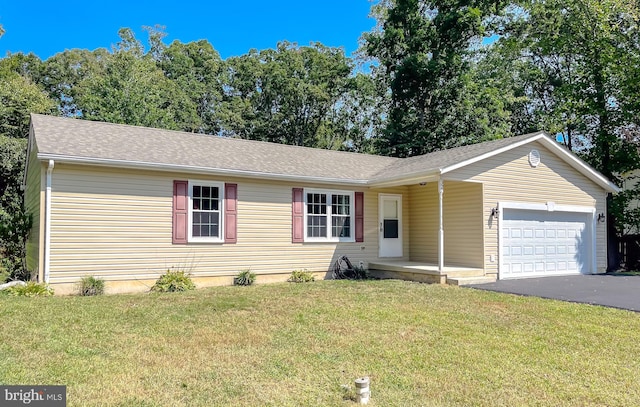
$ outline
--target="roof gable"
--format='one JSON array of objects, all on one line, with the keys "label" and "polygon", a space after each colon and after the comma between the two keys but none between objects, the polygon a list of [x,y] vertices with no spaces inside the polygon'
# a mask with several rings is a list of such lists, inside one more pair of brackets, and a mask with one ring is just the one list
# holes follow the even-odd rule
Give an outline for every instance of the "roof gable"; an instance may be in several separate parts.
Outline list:
[{"label": "roof gable", "polygon": [[444,150],[409,158],[397,158],[294,146],[142,127],[32,114],[31,119],[32,132],[37,144],[38,158],[90,164],[256,177],[260,178],[302,180],[343,184],[354,184],[380,186],[391,183],[402,184],[420,177],[438,177],[454,170],[528,143],[539,141],[575,169],[609,192],[618,192],[617,187],[587,164],[542,132],[501,139]]},{"label": "roof gable", "polygon": [[411,157],[392,164],[384,170],[376,175],[373,182],[379,184],[391,183],[405,179],[433,176],[441,176],[458,169],[497,155],[520,146],[535,142],[540,142],[554,154],[566,162],[573,168],[604,189],[609,192],[619,192],[619,188],[609,180],[573,153],[569,151],[543,131],[524,135],[500,139],[434,152],[420,156]]}]

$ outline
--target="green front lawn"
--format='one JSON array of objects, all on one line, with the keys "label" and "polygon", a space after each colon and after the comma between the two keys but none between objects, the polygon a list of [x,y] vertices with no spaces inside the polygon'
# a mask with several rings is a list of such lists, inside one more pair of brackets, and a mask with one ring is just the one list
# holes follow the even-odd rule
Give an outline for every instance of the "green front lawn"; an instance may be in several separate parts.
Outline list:
[{"label": "green front lawn", "polygon": [[0,384],[67,384],[69,406],[331,406],[354,405],[351,391],[343,389],[361,375],[371,376],[371,406],[422,406],[443,405],[478,406],[640,406],[640,314],[619,310],[443,286],[394,281],[324,281],[304,284],[289,283],[246,287],[222,287],[182,293],[78,297],[25,298],[0,296]]}]

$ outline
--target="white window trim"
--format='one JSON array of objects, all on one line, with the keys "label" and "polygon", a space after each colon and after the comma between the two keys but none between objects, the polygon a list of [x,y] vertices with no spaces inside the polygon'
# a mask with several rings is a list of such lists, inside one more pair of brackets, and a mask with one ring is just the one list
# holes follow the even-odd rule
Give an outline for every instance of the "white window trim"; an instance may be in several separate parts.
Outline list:
[{"label": "white window trim", "polygon": [[[355,242],[355,191],[336,190],[324,189],[306,188],[303,190],[304,200],[304,242]],[[308,231],[307,194],[324,194],[328,195],[327,200],[327,237],[310,237],[307,235]],[[350,197],[350,212],[349,219],[350,223],[351,235],[349,238],[332,237],[331,234],[332,225],[331,220],[331,195],[346,195]]]},{"label": "white window trim", "polygon": [[[193,243],[224,243],[224,192],[225,184],[221,182],[198,180],[188,180],[188,242]],[[219,233],[219,237],[193,237],[192,234],[193,226],[192,222],[193,212],[193,204],[192,200],[193,196],[193,185],[200,186],[218,187],[219,193],[219,210],[220,214]]]}]

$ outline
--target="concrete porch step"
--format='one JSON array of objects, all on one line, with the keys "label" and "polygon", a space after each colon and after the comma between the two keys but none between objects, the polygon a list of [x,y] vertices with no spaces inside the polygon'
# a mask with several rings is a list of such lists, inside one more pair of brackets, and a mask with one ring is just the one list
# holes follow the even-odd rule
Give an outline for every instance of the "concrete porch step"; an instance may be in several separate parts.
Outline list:
[{"label": "concrete porch step", "polygon": [[479,268],[467,268],[451,266],[446,268],[442,272],[449,278],[461,278],[480,277],[484,276],[484,270]]},{"label": "concrete porch step", "polygon": [[496,278],[492,276],[481,276],[459,277],[451,277],[447,276],[446,283],[450,285],[462,286],[464,285],[479,284],[492,283],[496,281]]}]

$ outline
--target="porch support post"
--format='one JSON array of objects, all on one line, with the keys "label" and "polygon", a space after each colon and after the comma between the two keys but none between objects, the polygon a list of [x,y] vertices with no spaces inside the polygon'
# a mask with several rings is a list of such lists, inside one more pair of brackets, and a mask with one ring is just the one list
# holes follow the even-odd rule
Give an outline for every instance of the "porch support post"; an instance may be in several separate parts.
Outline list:
[{"label": "porch support post", "polygon": [[444,269],[444,239],[443,216],[443,181],[441,175],[438,179],[438,209],[439,221],[438,244],[438,265],[439,273],[442,274]]}]

